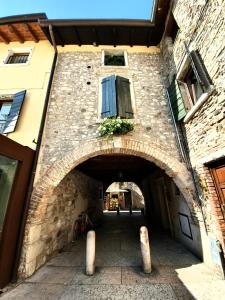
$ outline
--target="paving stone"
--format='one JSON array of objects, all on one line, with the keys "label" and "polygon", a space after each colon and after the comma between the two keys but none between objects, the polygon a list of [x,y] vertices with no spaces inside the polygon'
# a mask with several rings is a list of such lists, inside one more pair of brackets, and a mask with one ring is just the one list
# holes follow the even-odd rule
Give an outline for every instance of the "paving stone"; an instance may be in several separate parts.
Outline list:
[{"label": "paving stone", "polygon": [[121,243],[121,250],[123,250],[127,251],[131,249],[134,249],[136,251],[140,251],[140,243],[137,243],[137,241],[131,240],[122,240]]},{"label": "paving stone", "polygon": [[112,238],[108,238],[110,237],[108,235],[104,240],[101,235],[100,237],[102,238],[97,237],[96,242],[96,252],[105,251],[109,250],[110,251],[120,251],[121,249],[121,240],[117,237],[116,239]]},{"label": "paving stone", "polygon": [[71,284],[81,285],[94,284],[101,284],[105,285],[109,284],[121,284],[121,267],[108,267],[100,268],[96,267],[95,273],[93,276],[89,276],[85,275],[85,270],[76,268],[75,270],[75,274],[71,282]]},{"label": "paving stone", "polygon": [[141,267],[123,267],[122,270],[122,284],[142,284],[161,283],[179,283],[180,281],[176,273],[172,268],[168,269],[167,267],[163,267],[157,266],[156,268],[153,264],[152,268],[152,272],[150,274],[146,274],[143,272]]},{"label": "paving stone", "polygon": [[54,300],[58,299],[65,289],[65,286],[61,284],[42,284],[30,283],[26,283],[20,285],[16,288],[1,296],[1,300]]},{"label": "paving stone", "polygon": [[[90,300],[113,299],[136,299],[163,299],[168,300],[172,299],[189,300],[193,299],[202,300],[209,299],[222,300],[225,294],[225,282],[217,279],[209,269],[180,244],[172,240],[162,232],[158,232],[152,235],[151,251],[153,259],[153,270],[151,274],[144,274],[141,269],[142,264],[138,240],[135,231],[135,224],[131,222],[130,229],[132,234],[128,235],[125,225],[129,220],[125,217],[120,219],[120,222],[112,222],[112,218],[105,226],[96,231],[99,239],[96,255],[96,273],[92,276],[85,276],[85,251],[86,243],[84,238],[77,241],[69,247],[65,248],[63,252],[58,254],[54,257],[43,267],[24,283],[12,290],[3,294],[2,298],[9,300],[14,299],[18,300],[67,299],[86,299]],[[110,242],[110,238],[104,239],[104,238],[110,230],[121,230],[120,236]],[[123,249],[119,248],[119,244],[124,245]]]},{"label": "paving stone", "polygon": [[188,290],[182,283],[178,283],[174,284],[175,283],[171,284],[171,285],[178,300],[194,300],[197,299],[193,297],[193,296]]},{"label": "paving stone", "polygon": [[179,267],[176,270],[177,274],[179,277],[181,281],[196,283],[195,282],[201,283],[200,282],[206,283],[204,282],[211,282],[214,278],[214,273],[207,268],[205,267],[203,263],[183,268]]},{"label": "paving stone", "polygon": [[175,295],[171,286],[164,284],[154,284],[156,285],[150,284],[152,285],[140,285],[136,286],[130,285],[95,285],[89,286],[85,285],[75,286],[70,286],[64,293],[60,298],[60,300],[69,300],[73,299],[80,300],[106,300],[104,299],[111,300],[137,300],[152,299],[156,300],[158,299],[163,300],[161,299],[166,299],[170,300],[177,299]]},{"label": "paving stone", "polygon": [[131,253],[127,251],[113,252],[108,251],[108,252],[101,253],[100,255],[96,255],[96,265],[99,266],[140,266],[142,263],[141,256],[137,254],[133,254],[131,250]]},{"label": "paving stone", "polygon": [[73,252],[65,252],[58,255],[50,260],[47,264],[47,265],[60,266],[70,267],[73,266],[85,266],[85,252],[82,251],[81,253],[77,254]]},{"label": "paving stone", "polygon": [[210,282],[202,283],[195,283],[185,282],[185,285],[195,299],[202,300],[224,300],[225,298],[225,281],[223,280],[219,280]]},{"label": "paving stone", "polygon": [[26,282],[39,283],[50,283],[67,284],[70,282],[75,272],[74,268],[70,266],[71,267],[62,267],[56,266],[58,267],[52,266],[45,266],[37,271],[35,274],[28,279],[27,278]]}]

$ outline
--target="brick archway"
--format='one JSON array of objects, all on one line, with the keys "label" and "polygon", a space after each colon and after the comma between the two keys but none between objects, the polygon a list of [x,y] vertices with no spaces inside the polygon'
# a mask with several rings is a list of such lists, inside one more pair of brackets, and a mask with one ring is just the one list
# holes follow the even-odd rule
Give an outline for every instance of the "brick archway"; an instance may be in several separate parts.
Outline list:
[{"label": "brick archway", "polygon": [[[97,139],[84,143],[69,153],[62,159],[54,163],[46,172],[36,184],[32,195],[29,213],[27,221],[19,270],[19,276],[24,277],[30,276],[37,268],[44,264],[50,254],[55,250],[60,248],[60,240],[55,240],[61,230],[58,230],[57,226],[50,224],[53,220],[47,216],[49,211],[49,206],[53,205],[54,199],[54,193],[63,181],[75,167],[87,160],[96,156],[107,154],[121,154],[137,156],[152,162],[164,171],[168,176],[172,178],[186,200],[191,212],[195,212],[193,197],[193,184],[186,166],[178,160],[176,153],[173,156],[160,146],[156,144],[146,142],[126,136],[127,137],[115,137],[108,139]],[[67,232],[68,233],[70,229],[66,228]]]},{"label": "brick archway", "polygon": [[186,200],[188,205],[191,210],[193,209],[193,200],[194,190],[192,181],[189,173],[184,163],[181,163],[177,158],[172,156],[158,145],[130,138],[118,137],[114,137],[109,139],[94,140],[87,142],[76,148],[62,159],[53,164],[42,178],[42,179],[37,182],[31,200],[31,209],[28,222],[29,223],[35,222],[37,216],[47,203],[45,201],[54,189],[68,173],[81,163],[93,157],[100,155],[117,153],[138,156],[154,163],[160,168],[164,170],[167,175],[172,178],[180,190]]}]

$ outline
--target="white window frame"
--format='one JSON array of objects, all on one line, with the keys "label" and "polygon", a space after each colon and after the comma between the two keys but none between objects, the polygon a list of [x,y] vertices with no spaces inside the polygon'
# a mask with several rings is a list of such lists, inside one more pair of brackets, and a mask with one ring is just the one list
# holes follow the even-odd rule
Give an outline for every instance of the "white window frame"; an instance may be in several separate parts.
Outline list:
[{"label": "white window frame", "polygon": [[[7,67],[24,66],[26,66],[30,64],[30,62],[32,55],[34,47],[21,47],[19,48],[12,48],[8,49],[8,52],[2,63],[2,66]],[[29,55],[27,60],[26,63],[15,63],[9,64],[7,63],[10,57],[11,56],[15,54],[19,54],[21,53],[28,53]]]},{"label": "white window frame", "polygon": [[117,74],[113,73],[115,74],[110,74],[102,75],[99,77],[99,81],[98,85],[99,91],[98,95],[99,95],[98,99],[98,103],[97,108],[98,106],[97,113],[97,123],[101,123],[103,119],[101,116],[102,106],[102,80],[107,77],[112,75],[125,77],[126,78],[129,80],[130,84],[130,86],[131,102],[133,113],[133,118],[127,119],[125,120],[129,120],[131,121],[136,119],[136,109],[135,96],[133,82],[131,77],[129,76],[124,75],[120,74]]},{"label": "white window frame", "polygon": [[[214,90],[214,86],[212,86],[210,90],[208,92],[202,93],[202,94],[197,100],[195,104],[191,106],[190,110],[188,111],[183,121],[185,122],[183,123],[187,123],[195,114],[206,101],[212,93]],[[183,82],[183,79],[191,66],[190,58],[189,60],[187,53],[185,56],[181,64],[176,77],[176,80],[181,83]],[[190,96],[185,86],[186,94],[184,95],[182,95],[184,99],[187,98],[191,104]],[[190,49],[193,50],[195,49]]]},{"label": "white window frame", "polygon": [[[107,68],[127,68],[128,66],[128,55],[126,50],[122,49],[117,50],[113,49],[104,49],[103,51],[102,49],[101,63],[102,67]],[[109,53],[116,54],[114,55],[118,54],[123,53],[125,62],[125,66],[106,65],[104,65],[105,58],[105,54],[108,52]]]}]

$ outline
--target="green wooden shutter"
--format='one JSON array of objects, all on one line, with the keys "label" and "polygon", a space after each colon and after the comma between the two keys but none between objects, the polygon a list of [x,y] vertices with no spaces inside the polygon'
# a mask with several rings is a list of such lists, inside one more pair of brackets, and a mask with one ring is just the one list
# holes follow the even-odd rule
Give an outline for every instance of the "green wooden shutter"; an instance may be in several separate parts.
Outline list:
[{"label": "green wooden shutter", "polygon": [[173,110],[174,116],[176,121],[180,121],[182,119],[186,116],[186,111],[182,97],[177,81],[174,79],[168,89],[167,88],[168,92],[170,98],[171,104]]},{"label": "green wooden shutter", "polygon": [[122,118],[133,118],[133,113],[131,101],[130,87],[130,83],[128,79],[118,76],[117,75],[116,80],[117,99],[118,115]]},{"label": "green wooden shutter", "polygon": [[201,82],[200,83],[202,86],[205,92],[209,91],[210,87],[212,86],[212,82],[203,62],[198,52],[196,51],[192,51],[190,54],[192,60],[196,69]]},{"label": "green wooden shutter", "polygon": [[13,101],[8,118],[7,119],[5,127],[3,133],[9,133],[14,132],[16,127],[19,116],[22,106],[23,102],[25,97],[26,91],[22,91],[20,92],[15,94],[13,98]]},{"label": "green wooden shutter", "polygon": [[112,117],[117,116],[116,94],[116,87],[115,83],[116,79],[115,75],[114,75],[107,77],[102,80],[102,110],[101,115],[103,118],[108,117]]}]

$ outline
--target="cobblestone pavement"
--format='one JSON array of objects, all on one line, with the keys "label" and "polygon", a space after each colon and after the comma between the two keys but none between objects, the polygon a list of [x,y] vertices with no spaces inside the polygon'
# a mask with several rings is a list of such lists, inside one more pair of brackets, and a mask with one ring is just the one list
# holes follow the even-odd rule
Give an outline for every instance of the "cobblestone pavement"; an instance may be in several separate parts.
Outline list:
[{"label": "cobblestone pavement", "polygon": [[142,272],[141,265],[141,256],[139,244],[139,228],[144,223],[144,219],[139,212],[129,217],[128,213],[123,213],[119,216],[113,213],[108,213],[104,218],[104,223],[102,227],[96,230],[97,239],[96,242],[96,274],[93,276],[86,276],[84,272],[85,268],[85,239],[81,239],[50,260],[46,265],[41,268],[31,277],[12,289],[2,295],[2,300],[42,300],[59,299],[94,300],[145,299],[212,299],[214,300],[225,299],[225,282],[216,278],[198,259],[189,252],[179,243],[172,240],[165,234],[158,232],[150,232],[152,263],[153,261],[153,270],[151,274],[147,275]]}]

